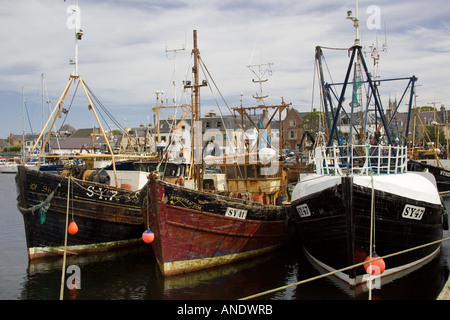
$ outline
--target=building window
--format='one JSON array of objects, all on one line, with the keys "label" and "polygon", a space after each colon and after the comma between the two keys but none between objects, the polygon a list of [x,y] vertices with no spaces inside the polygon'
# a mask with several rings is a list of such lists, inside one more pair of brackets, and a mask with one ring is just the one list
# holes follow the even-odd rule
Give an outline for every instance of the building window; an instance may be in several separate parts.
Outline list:
[{"label": "building window", "polygon": [[296,139],[297,137],[297,132],[293,130],[291,130],[290,133],[290,139]]},{"label": "building window", "polygon": [[290,127],[295,127],[296,125],[296,121],[294,120],[290,120],[289,123]]}]

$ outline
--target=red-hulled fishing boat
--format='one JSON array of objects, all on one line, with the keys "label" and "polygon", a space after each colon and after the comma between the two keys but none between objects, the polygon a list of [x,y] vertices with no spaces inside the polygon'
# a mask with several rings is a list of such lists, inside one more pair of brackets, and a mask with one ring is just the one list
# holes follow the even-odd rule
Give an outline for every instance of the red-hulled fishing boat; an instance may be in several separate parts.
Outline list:
[{"label": "red-hulled fishing boat", "polygon": [[[147,186],[141,193],[141,209],[146,227],[154,233],[153,250],[161,271],[164,276],[186,273],[225,264],[259,255],[273,250],[287,243],[295,233],[290,224],[288,203],[282,203],[286,196],[285,189],[286,174],[282,164],[271,148],[264,148],[255,154],[247,153],[230,161],[222,161],[219,165],[220,171],[208,173],[203,166],[204,160],[198,161],[192,164],[193,173],[192,178],[187,174],[168,181],[156,174],[150,174]],[[199,52],[197,46],[197,34],[194,30],[194,83],[192,87],[195,100],[192,113],[195,120],[199,120],[199,88],[206,83],[198,83],[198,72]],[[277,106],[264,106],[265,109],[272,109],[280,115],[288,105],[284,104]],[[235,108],[243,117],[247,114],[245,108]],[[267,122],[258,129],[266,129],[271,121]]]}]

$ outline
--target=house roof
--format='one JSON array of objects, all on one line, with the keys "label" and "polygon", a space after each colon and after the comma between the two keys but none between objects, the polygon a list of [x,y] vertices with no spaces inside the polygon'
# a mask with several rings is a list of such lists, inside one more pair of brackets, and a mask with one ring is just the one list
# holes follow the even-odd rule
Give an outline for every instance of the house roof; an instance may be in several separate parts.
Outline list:
[{"label": "house roof", "polygon": [[90,128],[80,129],[76,130],[71,136],[71,137],[76,138],[90,138],[90,137],[92,133],[97,134],[99,134],[101,129],[93,127],[95,128]]},{"label": "house roof", "polygon": [[74,132],[77,130],[69,124],[66,124],[64,125],[60,128],[60,131],[73,132]]},{"label": "house roof", "polygon": [[[225,115],[223,116],[210,116],[201,118],[202,127],[202,131],[205,131],[209,129],[217,129],[221,131],[230,130],[235,130],[241,127],[241,115]],[[252,123],[258,125],[260,121],[263,121],[264,117],[261,113],[256,115],[250,115],[251,122],[247,116],[243,117],[244,130],[251,129],[254,127]],[[169,133],[172,126],[174,120],[160,120],[160,133]],[[273,118],[270,125],[272,129],[279,129],[279,121]],[[187,128],[190,128],[191,118],[183,120]]]},{"label": "house roof", "polygon": [[66,139],[60,139],[56,140],[56,139],[49,142],[49,146],[53,149],[79,149],[83,148],[92,149],[92,139],[90,138],[82,138],[70,137]]},{"label": "house roof", "polygon": [[70,137],[64,138],[56,138],[49,141],[49,146],[53,149],[80,149],[84,148],[88,149],[92,149],[93,147],[98,148],[105,143],[104,137],[100,135],[94,137],[94,144],[92,139],[91,134],[94,133],[98,134],[100,132],[99,128],[90,128],[86,129],[79,129],[74,132]]}]

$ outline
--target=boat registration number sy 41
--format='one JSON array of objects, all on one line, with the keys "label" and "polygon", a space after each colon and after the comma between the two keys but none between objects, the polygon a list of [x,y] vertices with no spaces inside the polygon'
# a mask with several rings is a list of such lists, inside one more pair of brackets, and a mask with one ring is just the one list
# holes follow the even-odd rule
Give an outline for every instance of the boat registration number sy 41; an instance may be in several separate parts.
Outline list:
[{"label": "boat registration number sy 41", "polygon": [[240,209],[228,207],[227,208],[225,215],[225,216],[230,217],[238,218],[242,219],[246,219],[247,212],[248,211],[244,209]]},{"label": "boat registration number sy 41", "polygon": [[408,205],[405,205],[402,215],[403,218],[418,220],[421,220],[425,212],[425,208],[424,207],[420,207],[407,204]]}]

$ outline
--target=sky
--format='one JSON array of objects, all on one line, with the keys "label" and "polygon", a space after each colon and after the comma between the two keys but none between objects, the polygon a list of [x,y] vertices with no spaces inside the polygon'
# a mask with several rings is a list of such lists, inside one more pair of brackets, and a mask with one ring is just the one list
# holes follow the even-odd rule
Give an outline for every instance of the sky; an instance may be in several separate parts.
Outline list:
[{"label": "sky", "polygon": [[[282,99],[301,112],[308,112],[319,105],[314,56],[316,46],[335,48],[350,48],[356,39],[353,23],[346,18],[348,9],[355,13],[355,0],[244,0],[98,0],[94,1],[78,0],[80,25],[83,32],[82,40],[78,42],[78,73],[116,121],[106,120],[108,128],[114,129],[118,126],[134,127],[154,122],[152,107],[156,106],[157,91],[164,91],[157,96],[170,105],[187,102],[188,96],[182,94],[182,80],[190,78],[193,38],[193,30],[197,30],[198,42],[201,58],[213,80],[207,79],[219,90],[201,89],[201,106],[203,114],[220,106],[223,114],[230,114],[230,109],[239,105],[254,106],[259,87],[254,83],[256,67],[248,68],[260,64],[264,73],[263,95],[268,95],[265,104],[280,104]],[[68,62],[75,57],[74,14],[71,8],[76,4],[76,0],[0,0],[0,138],[5,138],[10,134],[39,133],[75,70]],[[371,45],[378,44],[380,58],[376,74],[382,78],[418,76],[417,105],[429,105],[433,102],[450,108],[450,8],[444,0],[421,1],[417,0],[359,0],[358,13],[362,46],[368,51]],[[80,88],[73,85],[64,102],[64,107],[69,110],[68,117],[59,119],[55,127],[65,123],[77,128],[96,127],[96,121]],[[345,50],[327,50],[325,54],[333,79],[338,82],[344,79],[348,58]],[[384,92],[396,97],[402,93],[400,89]],[[386,41],[388,49],[382,52],[382,46]],[[372,61],[368,53],[368,63],[372,68]],[[200,80],[207,77],[201,73]]]}]

